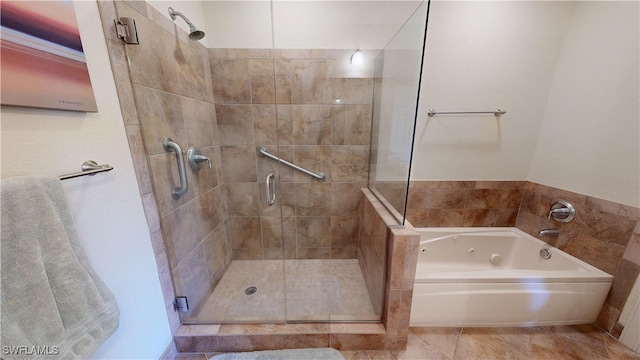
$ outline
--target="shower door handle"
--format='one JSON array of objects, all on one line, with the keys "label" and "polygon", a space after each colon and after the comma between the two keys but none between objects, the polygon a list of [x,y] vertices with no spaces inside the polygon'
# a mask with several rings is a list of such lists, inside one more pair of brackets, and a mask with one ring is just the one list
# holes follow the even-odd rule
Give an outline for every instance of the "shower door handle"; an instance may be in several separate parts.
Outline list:
[{"label": "shower door handle", "polygon": [[172,150],[176,153],[178,169],[179,170],[180,186],[173,189],[172,193],[172,197],[177,200],[184,194],[188,191],[188,186],[184,161],[181,147],[170,138],[165,138],[163,141],[163,146],[166,151]]},{"label": "shower door handle", "polygon": [[276,199],[276,195],[275,178],[273,173],[269,173],[266,178],[266,186],[267,206],[271,206],[275,203]]}]

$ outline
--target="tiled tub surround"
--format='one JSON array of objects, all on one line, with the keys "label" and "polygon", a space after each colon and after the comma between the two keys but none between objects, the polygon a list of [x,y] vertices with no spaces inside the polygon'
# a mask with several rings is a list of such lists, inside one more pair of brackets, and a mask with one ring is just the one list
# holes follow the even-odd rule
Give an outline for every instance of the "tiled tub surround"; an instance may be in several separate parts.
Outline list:
[{"label": "tiled tub surround", "polygon": [[[349,51],[335,50],[210,49],[209,53],[224,178],[224,192],[229,211],[229,220],[234,259],[282,259],[319,259],[356,259],[359,222],[357,213],[361,187],[366,187],[368,167],[372,93],[372,78],[346,76],[340,66],[349,55]],[[322,182],[257,154],[255,149],[262,145],[271,153],[311,171],[326,174],[326,179]],[[269,172],[276,172],[278,199],[275,206],[266,207],[264,180]]]},{"label": "tiled tub surround", "polygon": [[[374,262],[364,267],[362,257],[359,262],[368,286],[370,281],[375,279],[367,278],[372,272],[385,277],[383,294],[374,294],[385,298],[382,307],[383,323],[337,323],[236,325],[182,325],[175,335],[176,348],[182,352],[225,352],[312,347],[331,347],[341,350],[402,350],[406,349],[409,332],[409,318],[418,249],[419,235],[415,231],[398,226],[394,218],[378,200],[367,189],[363,189],[364,196],[361,217],[366,233],[360,237],[360,250],[371,245],[366,243],[373,238],[380,238],[382,243],[386,245],[386,260],[389,265]],[[382,266],[382,275],[372,268]],[[376,304],[376,299],[372,298],[372,303]]]},{"label": "tiled tub surround", "polygon": [[[425,227],[514,226],[538,238],[538,231],[545,228],[558,228],[561,236],[540,238],[544,241],[614,276],[614,282],[596,324],[618,339],[623,327],[617,320],[640,270],[640,209],[527,181],[411,181],[407,204],[407,218],[415,227]],[[566,224],[547,220],[549,209],[556,198],[568,201],[577,209],[576,220]]]}]

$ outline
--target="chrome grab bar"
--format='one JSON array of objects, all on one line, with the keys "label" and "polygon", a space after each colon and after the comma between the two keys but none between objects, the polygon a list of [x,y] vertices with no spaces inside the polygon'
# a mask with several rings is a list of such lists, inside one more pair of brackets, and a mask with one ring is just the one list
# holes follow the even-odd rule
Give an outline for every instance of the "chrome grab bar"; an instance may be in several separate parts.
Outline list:
[{"label": "chrome grab bar", "polygon": [[294,169],[300,171],[321,181],[325,181],[325,174],[321,173],[315,173],[305,169],[299,166],[282,159],[272,154],[268,153],[264,147],[258,147],[258,153],[263,156],[265,156],[273,160],[277,161]]},{"label": "chrome grab bar", "polygon": [[177,200],[184,194],[188,191],[188,186],[186,174],[186,170],[181,147],[170,138],[165,138],[163,141],[163,146],[166,151],[173,150],[176,154],[178,168],[180,181],[180,186],[173,189],[172,193],[172,197]]},{"label": "chrome grab bar", "polygon": [[271,206],[275,203],[276,199],[276,191],[274,174],[273,173],[269,173],[266,177],[266,186],[267,206]]}]

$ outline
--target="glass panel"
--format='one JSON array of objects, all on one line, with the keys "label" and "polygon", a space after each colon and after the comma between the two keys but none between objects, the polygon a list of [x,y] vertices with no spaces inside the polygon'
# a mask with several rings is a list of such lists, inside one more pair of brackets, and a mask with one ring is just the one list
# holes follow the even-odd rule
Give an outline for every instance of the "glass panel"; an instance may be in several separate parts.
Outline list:
[{"label": "glass panel", "polygon": [[285,157],[278,145],[275,93],[274,60],[272,56],[271,7],[269,1],[204,1],[203,6],[209,38],[208,42],[219,144],[222,159],[223,185],[228,216],[227,227],[231,254],[230,263],[217,283],[212,283],[213,292],[199,314],[198,321],[204,320],[216,323],[285,322],[283,206],[288,198],[278,162],[259,154],[258,149],[262,148],[269,153]]},{"label": "glass panel", "polygon": [[[423,2],[416,1],[273,1],[274,48],[278,121],[283,126],[279,133],[280,146],[290,152],[295,163],[312,171],[326,173],[326,180],[321,183],[297,171],[284,181],[290,186],[294,209],[290,218],[294,230],[291,251],[286,254],[286,287],[287,321],[377,321],[381,318],[382,298],[371,297],[370,293],[380,289],[368,289],[367,285],[381,285],[367,277],[381,277],[385,269],[366,270],[357,258],[360,224],[358,205],[362,189],[367,185],[373,103],[374,62],[377,55]],[[361,62],[357,61],[356,49],[363,55]],[[417,37],[424,37],[424,29]]]},{"label": "glass panel", "polygon": [[428,3],[423,3],[384,49],[376,58],[375,71],[374,103],[372,127],[372,139],[369,180],[369,187],[380,200],[395,213],[399,223],[404,224],[405,206],[408,190],[414,131],[417,108]]}]

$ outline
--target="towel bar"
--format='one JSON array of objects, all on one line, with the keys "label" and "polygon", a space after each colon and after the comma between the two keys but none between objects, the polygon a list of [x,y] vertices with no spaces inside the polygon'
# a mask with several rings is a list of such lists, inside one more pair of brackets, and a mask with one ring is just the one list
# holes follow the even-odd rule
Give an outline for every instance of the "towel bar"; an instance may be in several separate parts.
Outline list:
[{"label": "towel bar", "polygon": [[492,114],[497,117],[501,115],[506,114],[506,111],[499,109],[494,110],[496,111],[458,111],[440,112],[433,109],[429,109],[428,112],[428,116],[431,117],[438,115],[446,115],[467,114]]},{"label": "towel bar", "polygon": [[65,180],[78,177],[89,175],[94,175],[101,172],[104,172],[113,170],[113,167],[107,164],[99,165],[94,161],[88,160],[83,163],[81,167],[82,171],[80,172],[72,173],[58,176],[60,180]]}]

